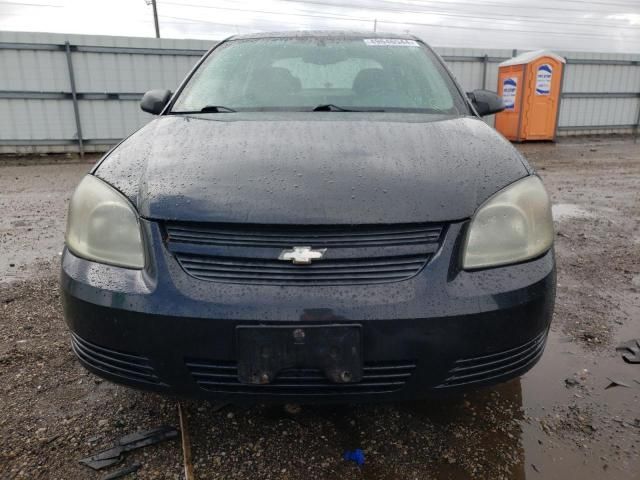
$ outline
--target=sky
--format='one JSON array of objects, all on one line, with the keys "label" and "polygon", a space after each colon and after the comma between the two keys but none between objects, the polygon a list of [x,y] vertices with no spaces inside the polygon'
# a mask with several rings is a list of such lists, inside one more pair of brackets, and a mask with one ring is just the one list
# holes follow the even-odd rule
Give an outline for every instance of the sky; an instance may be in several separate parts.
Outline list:
[{"label": "sky", "polygon": [[[306,29],[375,30],[382,32],[407,32],[418,36],[434,46],[571,50],[640,53],[640,0],[435,0],[157,0],[161,37],[219,40],[234,34],[265,31],[300,30]],[[151,37],[155,34],[150,0],[0,0],[0,30],[135,36]]]}]

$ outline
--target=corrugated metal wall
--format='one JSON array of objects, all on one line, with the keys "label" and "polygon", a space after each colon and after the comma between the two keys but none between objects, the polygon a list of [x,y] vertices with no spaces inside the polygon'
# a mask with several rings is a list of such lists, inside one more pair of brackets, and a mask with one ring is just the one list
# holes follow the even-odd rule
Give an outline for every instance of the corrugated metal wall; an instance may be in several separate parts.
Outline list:
[{"label": "corrugated metal wall", "polygon": [[78,151],[78,132],[71,91],[70,74],[65,42],[69,44],[84,149],[101,151],[129,134],[150,120],[151,116],[139,110],[139,101],[144,92],[153,88],[175,88],[203,53],[216,42],[193,40],[184,40],[13,32],[0,32],[0,152],[31,151]]},{"label": "corrugated metal wall", "polygon": [[[85,151],[103,150],[147,122],[151,117],[139,109],[138,102],[144,92],[153,88],[175,88],[201,55],[216,42],[208,41],[13,32],[0,32],[0,152],[33,151],[78,151],[80,129]],[[557,52],[567,58],[558,134],[566,135],[592,133],[632,133],[640,121],[640,55],[572,52]],[[515,50],[494,49],[436,48],[465,89],[487,88],[493,90],[497,88],[498,63],[517,54]],[[73,71],[78,111],[76,118],[69,71]]]},{"label": "corrugated metal wall", "polygon": [[564,81],[563,94],[559,123],[561,133],[597,133],[630,132],[640,124],[640,54],[611,54],[580,52],[557,52],[568,58]]},{"label": "corrugated metal wall", "polygon": [[[512,57],[514,54],[514,50],[496,49],[451,48],[450,48],[434,48],[438,54],[442,56],[459,83],[468,91],[476,89],[487,89],[497,91],[498,73],[498,64],[503,61]],[[494,124],[494,116],[485,117],[485,121],[493,126]]]}]

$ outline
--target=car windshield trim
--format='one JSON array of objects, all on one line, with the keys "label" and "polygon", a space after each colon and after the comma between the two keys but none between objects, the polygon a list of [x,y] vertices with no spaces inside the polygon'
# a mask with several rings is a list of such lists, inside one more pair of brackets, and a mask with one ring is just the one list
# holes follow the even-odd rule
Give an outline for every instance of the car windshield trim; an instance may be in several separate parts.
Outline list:
[{"label": "car windshield trim", "polygon": [[[343,113],[347,114],[352,113],[356,114],[361,113],[400,113],[423,114],[439,115],[454,118],[463,117],[467,115],[457,112],[452,112],[426,108],[382,107],[351,108],[344,106],[345,110],[315,110],[311,107],[257,107],[237,108],[230,112],[221,112],[230,115],[234,113],[276,113],[280,112],[299,113]],[[213,112],[195,110],[193,111],[169,111],[164,115],[205,115]]]},{"label": "car windshield trim", "polygon": [[379,109],[372,107],[364,107],[352,108],[340,106],[333,104],[321,104],[316,106],[311,109],[312,112],[368,112],[384,112],[385,110],[381,108]]},{"label": "car windshield trim", "polygon": [[208,105],[198,110],[174,111],[170,113],[181,114],[185,114],[206,113],[235,113],[237,110],[222,106],[214,105]]}]

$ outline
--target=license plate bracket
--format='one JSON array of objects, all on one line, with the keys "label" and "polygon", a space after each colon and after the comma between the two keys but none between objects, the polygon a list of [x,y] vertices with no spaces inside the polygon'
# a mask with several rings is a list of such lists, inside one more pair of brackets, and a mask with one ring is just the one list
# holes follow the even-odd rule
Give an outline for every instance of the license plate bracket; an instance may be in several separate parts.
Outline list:
[{"label": "license plate bracket", "polygon": [[357,324],[351,325],[307,325],[285,326],[236,326],[236,334],[238,358],[238,381],[247,384],[271,384],[281,370],[300,368],[320,369],[332,383],[354,383],[362,380],[361,326]]}]

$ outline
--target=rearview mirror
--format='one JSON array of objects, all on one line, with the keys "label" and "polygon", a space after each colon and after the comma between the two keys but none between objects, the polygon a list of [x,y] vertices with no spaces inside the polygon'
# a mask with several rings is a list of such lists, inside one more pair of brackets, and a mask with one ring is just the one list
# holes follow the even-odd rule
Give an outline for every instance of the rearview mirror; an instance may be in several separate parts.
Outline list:
[{"label": "rearview mirror", "polygon": [[494,92],[488,90],[478,89],[467,94],[469,98],[472,102],[477,112],[481,116],[485,116],[503,111],[505,107],[502,98]]},{"label": "rearview mirror", "polygon": [[140,106],[142,110],[151,114],[156,115],[160,114],[171,98],[171,91],[167,90],[157,89],[148,91],[145,93],[141,101]]}]

